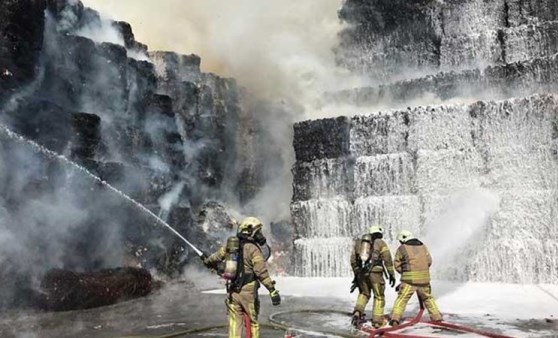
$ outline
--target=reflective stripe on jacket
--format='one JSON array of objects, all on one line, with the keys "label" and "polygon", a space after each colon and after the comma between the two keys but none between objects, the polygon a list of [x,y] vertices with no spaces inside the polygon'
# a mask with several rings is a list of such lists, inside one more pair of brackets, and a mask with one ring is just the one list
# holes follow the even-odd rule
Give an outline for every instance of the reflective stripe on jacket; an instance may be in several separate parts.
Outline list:
[{"label": "reflective stripe on jacket", "polygon": [[401,281],[413,285],[422,285],[429,284],[431,279],[429,269],[432,263],[432,259],[426,246],[417,240],[413,240],[401,245],[397,250],[394,262],[395,269],[401,274]]}]

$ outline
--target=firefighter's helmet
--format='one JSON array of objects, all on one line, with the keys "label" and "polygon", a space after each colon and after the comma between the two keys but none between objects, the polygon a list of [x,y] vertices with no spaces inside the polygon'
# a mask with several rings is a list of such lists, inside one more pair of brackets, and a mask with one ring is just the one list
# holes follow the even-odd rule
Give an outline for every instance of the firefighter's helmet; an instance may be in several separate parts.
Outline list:
[{"label": "firefighter's helmet", "polygon": [[412,232],[405,230],[401,230],[397,236],[397,240],[403,243],[407,242],[409,240],[417,238],[411,233]]},{"label": "firefighter's helmet", "polygon": [[372,226],[369,229],[368,233],[371,234],[377,233],[382,234],[383,234],[383,227],[380,226],[376,224]]},{"label": "firefighter's helmet", "polygon": [[243,219],[241,223],[239,224],[237,233],[251,237],[255,234],[260,230],[261,230],[263,226],[261,221],[258,219],[254,217],[248,217],[244,219]]}]

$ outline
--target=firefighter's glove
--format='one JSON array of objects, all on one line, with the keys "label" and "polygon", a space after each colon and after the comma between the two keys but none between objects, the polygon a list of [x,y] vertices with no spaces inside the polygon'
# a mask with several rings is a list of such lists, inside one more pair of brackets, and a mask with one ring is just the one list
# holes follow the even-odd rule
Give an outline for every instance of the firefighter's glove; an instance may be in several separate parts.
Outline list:
[{"label": "firefighter's glove", "polygon": [[360,270],[355,270],[354,274],[355,274],[353,279],[352,282],[350,289],[350,293],[353,293],[356,288],[358,288],[358,286],[360,282]]},{"label": "firefighter's glove", "polygon": [[354,291],[358,286],[357,280],[355,276],[355,279],[353,279],[352,284],[350,288],[350,293],[353,293]]},{"label": "firefighter's glove", "polygon": [[273,289],[271,290],[270,291],[270,298],[271,296],[272,304],[275,306],[280,305],[281,301],[281,298],[278,291],[279,290]]},{"label": "firefighter's glove", "polygon": [[390,274],[389,277],[389,283],[391,287],[394,287],[396,282],[395,276],[392,274]]},{"label": "firefighter's glove", "polygon": [[208,262],[208,258],[210,258],[206,255],[208,254],[203,253],[199,256],[203,263],[206,267],[211,269],[212,267],[210,263]]},{"label": "firefighter's glove", "polygon": [[362,269],[360,268],[358,268],[354,270],[355,282],[358,283],[362,281],[364,279],[365,275]]}]

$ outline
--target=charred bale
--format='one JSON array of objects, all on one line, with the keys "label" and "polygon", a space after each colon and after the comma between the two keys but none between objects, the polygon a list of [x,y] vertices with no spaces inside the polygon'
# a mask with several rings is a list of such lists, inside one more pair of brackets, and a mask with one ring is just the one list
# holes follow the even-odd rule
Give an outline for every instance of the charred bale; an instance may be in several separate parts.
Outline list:
[{"label": "charred bale", "polygon": [[97,148],[101,140],[100,126],[101,120],[99,116],[93,114],[81,113],[76,113],[71,117],[73,118],[74,140],[72,150],[72,158],[83,159],[93,159],[95,156]]},{"label": "charred bale", "polygon": [[324,119],[317,123],[306,121],[300,122],[294,125],[294,146],[297,161],[309,162],[318,159],[337,158],[350,153],[349,144],[350,146],[350,121],[345,117],[340,117],[336,118]]},{"label": "charred bale", "polygon": [[0,101],[6,96],[11,94],[14,90],[34,79],[36,64],[43,44],[44,16],[43,12],[46,5],[44,0],[2,0],[0,3]]},{"label": "charred bale", "polygon": [[44,294],[44,299],[40,302],[40,306],[49,311],[65,311],[91,308],[109,305],[119,302],[148,295],[152,291],[153,283],[151,274],[145,269],[128,267],[124,268],[107,269],[89,273],[80,273],[72,271],[57,269],[49,271],[44,277],[41,284]]}]

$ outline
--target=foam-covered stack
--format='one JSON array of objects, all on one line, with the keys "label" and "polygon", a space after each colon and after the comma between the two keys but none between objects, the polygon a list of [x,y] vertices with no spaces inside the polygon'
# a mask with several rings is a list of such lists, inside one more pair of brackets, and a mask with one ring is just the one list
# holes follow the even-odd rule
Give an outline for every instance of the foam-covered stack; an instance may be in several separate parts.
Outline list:
[{"label": "foam-covered stack", "polygon": [[[486,229],[481,242],[492,244],[479,246],[457,274],[450,276],[471,279],[524,282],[531,281],[544,282],[557,281],[556,262],[552,257],[558,246],[548,235],[556,234],[558,205],[556,199],[558,160],[556,153],[558,110],[558,99],[550,95],[535,96],[498,102],[480,102],[469,105],[423,107],[370,115],[305,122],[295,125],[295,147],[297,155],[292,212],[299,237],[295,244],[297,251],[296,273],[300,275],[321,276],[336,276],[349,274],[348,254],[352,238],[361,234],[373,223],[378,222],[386,228],[386,239],[393,241],[398,230],[407,229],[423,235],[425,225],[436,218],[454,193],[471,189],[484,188],[496,192],[502,198],[500,210]],[[510,269],[493,269],[494,266],[503,266]],[[529,235],[524,239],[518,239],[519,234]]]},{"label": "foam-covered stack", "polygon": [[410,72],[416,75],[434,73],[440,70],[448,70],[474,68],[550,56],[557,52],[555,21],[558,15],[558,3],[545,0],[496,0],[492,1],[476,0],[450,0],[446,1],[426,0],[377,0],[373,1],[347,0],[340,11],[340,17],[350,25],[342,34],[342,42],[337,51],[339,61],[350,69],[365,72],[380,80],[407,78]]},{"label": "foam-covered stack", "polygon": [[[350,274],[349,256],[352,240],[375,222],[386,228],[385,238],[392,243],[398,230],[408,229],[423,237],[432,225],[442,220],[456,197],[483,191],[498,197],[497,210],[486,219],[474,236],[468,237],[462,222],[447,222],[452,232],[464,236],[451,239],[457,249],[451,264],[436,271],[436,278],[531,283],[558,282],[557,264],[554,257],[558,250],[558,133],[557,66],[557,41],[558,3],[540,0],[451,1],[407,0],[346,0],[339,15],[349,25],[341,35],[341,43],[336,51],[339,63],[357,72],[367,74],[376,86],[346,90],[328,95],[326,102],[354,108],[355,115],[365,109],[372,111],[366,115],[302,122],[295,125],[294,191],[291,209],[297,233],[295,274],[306,276],[341,276]],[[378,113],[374,107],[387,107],[396,109]]]}]

